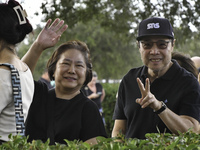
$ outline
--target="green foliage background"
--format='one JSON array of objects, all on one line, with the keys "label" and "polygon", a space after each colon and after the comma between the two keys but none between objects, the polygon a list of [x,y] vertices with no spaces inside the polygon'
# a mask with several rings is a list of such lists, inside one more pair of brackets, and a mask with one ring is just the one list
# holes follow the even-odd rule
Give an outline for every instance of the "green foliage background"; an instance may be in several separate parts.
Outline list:
[{"label": "green foliage background", "polygon": [[114,123],[114,119],[113,121],[112,118],[114,110],[116,99],[116,97],[119,85],[118,83],[113,84],[105,83],[103,84],[102,85],[105,90],[106,94],[104,101],[103,100],[102,105],[104,113],[106,125],[105,126],[108,137],[111,137],[111,135]]},{"label": "green foliage background", "polygon": [[[199,46],[200,46],[199,38],[200,20],[200,0],[162,0],[158,1],[144,0],[73,0],[43,0],[41,7],[44,18],[41,22],[46,22],[50,17],[53,21],[56,17],[62,19],[67,23],[69,27],[62,36],[60,42],[53,48],[49,49],[41,56],[34,73],[34,78],[37,80],[42,73],[50,56],[55,48],[61,43],[69,40],[78,39],[86,42],[90,50],[94,68],[98,73],[100,79],[120,79],[132,68],[142,65],[142,64],[136,43],[137,29],[140,21],[149,17],[156,16],[165,17],[169,19],[174,29],[176,41],[175,47],[175,51],[180,51],[192,56],[196,55],[200,56]],[[34,35],[30,35],[25,43],[20,44],[18,52],[20,57],[23,56],[33,42],[38,34],[41,30],[39,23],[37,28],[34,32]],[[190,27],[191,24],[196,27],[197,31],[192,31]],[[36,18],[38,13],[36,11]]]},{"label": "green foliage background", "polygon": [[[38,79],[42,73],[45,67],[47,62],[51,55],[54,49],[56,49],[58,45],[69,40],[77,39],[86,42],[89,48],[91,53],[91,57],[93,65],[93,69],[97,71],[100,79],[118,79],[122,78],[125,73],[131,68],[142,64],[139,56],[138,58],[139,53],[136,47],[136,44],[132,42],[128,43],[125,37],[117,37],[116,33],[112,31],[106,31],[97,24],[91,21],[86,24],[81,23],[77,23],[77,25],[73,28],[68,28],[62,36],[58,44],[53,48],[46,50],[42,55],[39,60],[34,73],[34,79]],[[28,37],[29,43],[28,45],[24,43],[20,45],[18,53],[21,58],[28,49],[30,45],[35,39],[41,29],[42,28],[38,28],[35,32],[35,34]]]}]

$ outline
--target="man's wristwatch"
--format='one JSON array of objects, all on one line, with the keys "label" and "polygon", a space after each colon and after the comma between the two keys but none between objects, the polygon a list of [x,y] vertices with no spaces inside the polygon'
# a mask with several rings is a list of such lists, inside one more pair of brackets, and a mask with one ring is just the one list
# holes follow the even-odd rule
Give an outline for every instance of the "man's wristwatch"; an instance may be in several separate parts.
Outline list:
[{"label": "man's wristwatch", "polygon": [[167,107],[163,101],[161,101],[162,105],[160,109],[156,111],[154,110],[153,109],[154,113],[159,114],[164,111]]}]

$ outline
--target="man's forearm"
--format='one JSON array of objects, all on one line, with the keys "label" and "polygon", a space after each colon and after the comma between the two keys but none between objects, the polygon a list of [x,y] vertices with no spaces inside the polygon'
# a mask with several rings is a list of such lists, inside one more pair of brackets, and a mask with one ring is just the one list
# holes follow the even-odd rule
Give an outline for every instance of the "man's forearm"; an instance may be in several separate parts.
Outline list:
[{"label": "man's forearm", "polygon": [[193,132],[198,132],[199,128],[198,130],[198,124],[199,124],[197,120],[191,117],[187,116],[180,116],[176,114],[169,109],[167,107],[167,109],[163,111],[163,112],[159,114],[159,116],[171,132],[175,134],[178,134],[178,130],[179,131],[183,133],[186,132],[191,128]]},{"label": "man's forearm", "polygon": [[116,137],[120,135],[120,134],[124,134],[125,136],[126,128],[126,120],[115,120],[115,121],[112,133],[112,137]]}]

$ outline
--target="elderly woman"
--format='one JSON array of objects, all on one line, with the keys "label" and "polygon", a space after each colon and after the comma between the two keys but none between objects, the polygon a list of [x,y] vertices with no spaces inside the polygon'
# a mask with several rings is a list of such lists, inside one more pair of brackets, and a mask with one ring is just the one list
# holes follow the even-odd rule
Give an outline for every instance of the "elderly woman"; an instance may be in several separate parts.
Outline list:
[{"label": "elderly woman", "polygon": [[[80,41],[69,41],[59,46],[54,52],[47,64],[47,68],[49,76],[51,80],[55,80],[55,88],[49,91],[46,85],[41,82],[35,82],[35,90],[33,102],[30,109],[29,115],[27,120],[26,131],[26,135],[29,135],[29,140],[38,139],[45,141],[50,137],[50,144],[54,144],[56,142],[65,144],[64,139],[71,140],[79,140],[87,142],[91,144],[97,144],[96,137],[98,136],[102,136],[106,137],[106,133],[100,114],[96,105],[83,94],[80,90],[82,86],[87,84],[91,80],[92,76],[92,69],[90,59],[90,53],[88,48],[86,44]],[[55,28],[60,28],[61,26],[56,24],[57,19],[49,28],[50,21],[48,21],[46,26],[40,34],[38,38],[29,51],[24,57],[23,59],[29,66],[33,71],[38,58],[44,49],[50,47],[52,39],[59,39],[59,33],[51,34]]]}]

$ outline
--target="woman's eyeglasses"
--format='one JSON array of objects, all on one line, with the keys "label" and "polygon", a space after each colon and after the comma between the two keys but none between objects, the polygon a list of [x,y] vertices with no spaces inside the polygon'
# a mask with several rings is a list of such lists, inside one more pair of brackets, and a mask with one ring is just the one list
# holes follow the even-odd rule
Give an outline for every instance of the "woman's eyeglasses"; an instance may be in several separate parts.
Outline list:
[{"label": "woman's eyeglasses", "polygon": [[168,45],[169,42],[172,42],[170,41],[158,40],[160,41],[155,42],[147,41],[139,41],[141,42],[144,49],[151,49],[152,48],[154,43],[156,43],[157,47],[160,49],[166,49]]}]

